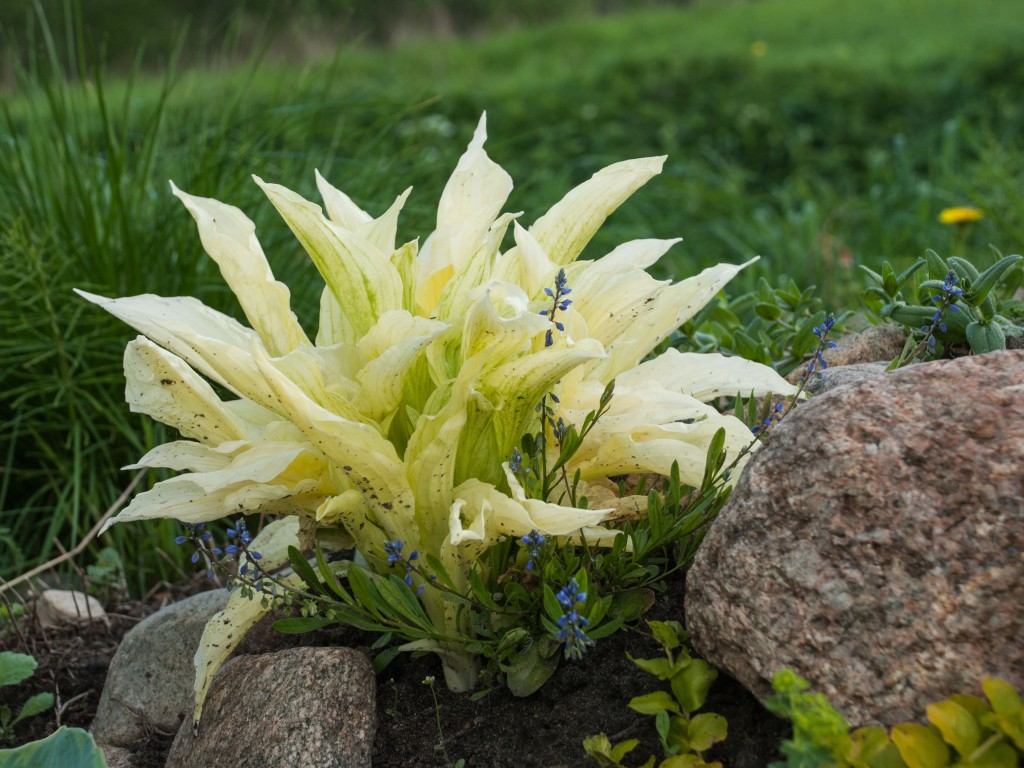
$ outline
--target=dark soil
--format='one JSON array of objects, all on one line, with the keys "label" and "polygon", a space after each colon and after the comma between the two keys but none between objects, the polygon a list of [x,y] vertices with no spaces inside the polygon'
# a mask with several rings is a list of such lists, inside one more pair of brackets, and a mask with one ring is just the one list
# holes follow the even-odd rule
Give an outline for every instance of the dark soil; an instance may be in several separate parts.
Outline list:
[{"label": "dark soil", "polygon": [[[662,757],[652,718],[628,709],[629,699],[665,687],[656,678],[636,667],[626,656],[641,658],[659,656],[659,648],[644,631],[621,632],[598,643],[580,663],[564,662],[541,691],[527,698],[516,698],[502,688],[477,701],[447,691],[437,658],[400,656],[381,674],[378,687],[378,724],[373,757],[374,768],[450,768],[461,758],[469,768],[574,768],[594,765],[580,746],[585,736],[605,732],[613,743],[636,737],[641,743],[626,761],[638,766],[651,755]],[[18,706],[32,694],[48,689],[55,694],[56,711],[21,722],[17,729],[17,744],[44,737],[61,725],[88,727],[95,712],[109,663],[123,634],[146,615],[159,608],[160,602],[122,601],[108,606],[112,624],[44,631],[30,622],[23,622],[20,636],[11,632],[0,637],[0,650],[30,651],[40,663],[37,672],[27,683],[3,690],[3,701]],[[709,755],[729,768],[762,768],[778,756],[778,746],[789,734],[789,725],[771,715],[735,681],[722,673],[712,688],[703,711],[721,713],[728,721],[729,736]],[[138,768],[162,768],[173,737],[155,732],[132,746]],[[683,592],[681,580],[670,587],[648,614],[651,619],[680,618]],[[332,643],[366,649],[372,638],[345,628],[328,632]],[[436,679],[432,687],[423,683],[428,675]],[[183,594],[198,590],[193,586],[181,589]]]}]

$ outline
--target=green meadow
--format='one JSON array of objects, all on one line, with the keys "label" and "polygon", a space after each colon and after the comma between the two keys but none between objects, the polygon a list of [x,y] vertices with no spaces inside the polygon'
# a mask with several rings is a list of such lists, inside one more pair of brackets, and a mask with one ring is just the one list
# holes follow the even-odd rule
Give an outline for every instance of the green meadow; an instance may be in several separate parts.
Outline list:
[{"label": "green meadow", "polygon": [[[169,179],[188,192],[236,204],[252,217],[275,273],[293,287],[293,304],[304,323],[313,324],[321,283],[307,257],[250,178],[252,173],[316,199],[315,168],[375,216],[412,185],[398,235],[405,240],[429,234],[441,190],[483,111],[487,113],[490,154],[517,180],[509,209],[541,211],[606,164],[635,156],[668,155],[664,172],[615,213],[586,252],[595,257],[628,238],[684,237],[658,267],[662,276],[682,277],[718,262],[759,259],[728,287],[730,298],[754,289],[759,277],[811,286],[826,308],[858,310],[863,283],[859,266],[908,265],[927,250],[971,256],[980,266],[1024,246],[1024,21],[1017,0],[750,0],[649,8],[600,16],[585,11],[541,22],[491,23],[459,38],[422,32],[406,42],[375,46],[355,40],[335,47],[315,19],[294,19],[289,33],[318,54],[237,46],[200,57],[189,47],[210,36],[197,29],[132,67],[121,51],[102,53],[84,39],[35,27],[35,53],[9,65],[0,123],[0,319],[3,359],[0,407],[0,577],[9,578],[79,542],[132,479],[122,468],[164,437],[159,426],[130,414],[123,402],[122,351],[132,331],[72,294],[74,286],[106,295],[195,295],[213,307],[237,313],[184,208],[170,195]],[[189,571],[174,544],[175,523],[119,526],[90,546],[83,563],[94,563],[105,545],[118,549],[129,588],[138,593]],[[978,206],[986,218],[965,228],[939,224],[938,211],[956,205]]]}]

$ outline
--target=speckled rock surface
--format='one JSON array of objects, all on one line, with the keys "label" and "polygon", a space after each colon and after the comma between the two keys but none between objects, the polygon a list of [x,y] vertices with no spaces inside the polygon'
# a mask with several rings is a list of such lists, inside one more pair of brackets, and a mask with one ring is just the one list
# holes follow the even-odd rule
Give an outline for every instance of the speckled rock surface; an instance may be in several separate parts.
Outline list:
[{"label": "speckled rock surface", "polygon": [[1024,689],[1024,351],[1011,351],[912,366],[871,381],[842,387],[811,400],[791,414],[748,465],[731,498],[707,536],[687,577],[686,620],[697,651],[763,697],[774,671],[789,666],[820,690],[856,725],[920,719],[926,704],[955,692],[979,692],[983,675],[997,674]]},{"label": "speckled rock surface", "polygon": [[841,386],[875,379],[886,374],[887,362],[872,362],[830,367],[812,374],[805,386],[805,391],[812,395],[819,395]]},{"label": "speckled rock surface", "polygon": [[190,721],[183,724],[170,750],[166,768],[209,768],[214,765],[236,768],[265,768],[269,766],[301,766],[305,768],[369,768],[376,725],[376,684],[371,662],[366,656],[349,648],[295,648],[268,654],[238,657],[225,666],[206,702],[198,736],[193,735]]},{"label": "speckled rock surface", "polygon": [[869,326],[860,333],[850,334],[837,338],[837,347],[826,350],[823,355],[829,366],[845,366],[868,362],[883,361],[889,362],[894,359],[902,352],[905,342],[905,333],[902,327],[894,325]]},{"label": "speckled rock surface", "polygon": [[206,623],[210,617],[225,606],[228,596],[227,590],[215,590],[197,594],[162,609],[144,620],[127,633],[113,658],[91,731],[98,742],[120,745],[132,744],[154,728],[171,735],[176,732],[181,721],[193,708],[194,655]]}]

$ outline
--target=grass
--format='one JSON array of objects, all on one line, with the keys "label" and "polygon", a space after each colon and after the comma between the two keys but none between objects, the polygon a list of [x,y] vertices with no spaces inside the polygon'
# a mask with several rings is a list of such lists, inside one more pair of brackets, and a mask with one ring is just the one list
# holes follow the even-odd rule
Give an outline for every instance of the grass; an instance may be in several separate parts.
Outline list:
[{"label": "grass", "polygon": [[[763,256],[730,290],[750,290],[760,275],[815,285],[829,307],[857,307],[860,265],[907,264],[928,248],[983,257],[991,243],[1008,253],[1024,246],[1024,162],[1019,139],[1024,122],[1024,59],[1015,46],[1023,26],[1013,0],[845,3],[840,0],[762,0],[563,20],[471,40],[424,40],[389,49],[342,48],[331,60],[270,66],[256,57],[243,66],[215,66],[164,75],[110,75],[80,45],[61,55],[55,42],[19,76],[17,94],[5,99],[0,127],[0,321],[4,327],[0,449],[0,548],[12,552],[0,568],[5,578],[54,553],[54,538],[73,546],[129,481],[119,470],[164,435],[123,406],[120,354],[131,332],[73,297],[72,286],[112,296],[148,292],[195,295],[224,311],[236,311],[185,212],[169,194],[168,178],[187,191],[235,203],[253,217],[273,268],[299,289],[293,303],[308,325],[319,281],[304,254],[248,177],[253,172],[315,198],[314,167],[372,212],[381,212],[405,186],[415,186],[399,230],[407,239],[430,231],[437,198],[481,111],[488,110],[491,153],[517,181],[509,209],[541,210],[603,165],[631,156],[669,154],[665,172],[614,215],[587,253],[595,257],[626,238],[685,236],[660,269],[679,277],[714,263]],[[182,559],[173,553],[174,524],[116,527],[109,535],[125,559],[133,591],[175,576]],[[935,222],[940,208],[965,203],[980,205],[988,216],[973,228],[954,232]]]}]

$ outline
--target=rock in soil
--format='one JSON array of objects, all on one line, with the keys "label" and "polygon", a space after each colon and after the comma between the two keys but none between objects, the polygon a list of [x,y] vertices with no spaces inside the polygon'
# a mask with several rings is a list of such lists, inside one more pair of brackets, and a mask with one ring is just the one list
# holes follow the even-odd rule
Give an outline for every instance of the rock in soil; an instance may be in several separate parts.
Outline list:
[{"label": "rock in soil", "polygon": [[710,529],[688,576],[686,616],[697,652],[763,697],[773,674],[789,666],[827,696],[854,725],[918,720],[928,704],[958,692],[979,694],[983,675],[997,675],[1024,689],[1024,431],[1024,350],[913,365],[874,380],[837,388],[800,406],[782,422],[747,466],[728,503]]}]

